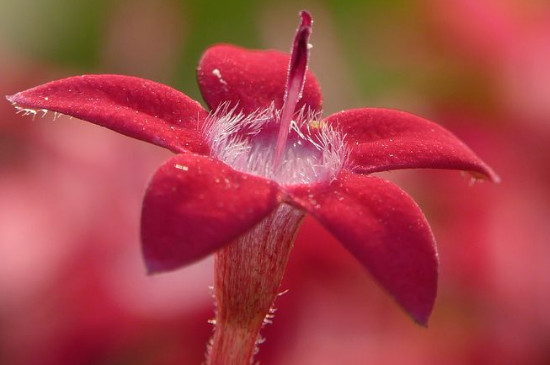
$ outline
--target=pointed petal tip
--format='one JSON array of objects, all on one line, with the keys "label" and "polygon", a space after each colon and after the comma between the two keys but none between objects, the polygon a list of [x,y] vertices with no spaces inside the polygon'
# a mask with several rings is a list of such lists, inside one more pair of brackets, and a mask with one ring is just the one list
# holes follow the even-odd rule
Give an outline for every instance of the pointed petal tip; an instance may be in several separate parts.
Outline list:
[{"label": "pointed petal tip", "polygon": [[430,295],[425,297],[421,300],[417,301],[410,301],[410,298],[398,298],[398,293],[393,293],[386,288],[384,288],[393,298],[396,302],[413,321],[418,325],[427,328],[428,326],[428,322],[432,314],[437,294],[437,284],[434,291]]},{"label": "pointed petal tip", "polygon": [[[401,293],[392,292],[382,284],[381,288],[390,295],[390,296],[401,309],[415,324],[428,329],[428,323],[433,311],[437,294],[437,284],[434,288],[434,290],[430,295],[424,296],[423,300],[411,301],[409,297],[408,300],[403,300],[404,298],[399,295]],[[378,284],[381,284],[379,281]]]},{"label": "pointed petal tip", "polygon": [[487,177],[489,181],[497,184],[501,183],[501,178],[494,170],[489,167],[487,167]]},{"label": "pointed petal tip", "polygon": [[421,318],[413,316],[414,322],[418,325],[425,328],[428,328],[428,323],[429,317]]},{"label": "pointed petal tip", "polygon": [[491,168],[488,165],[484,164],[480,166],[480,169],[476,170],[472,170],[468,171],[468,172],[474,180],[478,181],[488,181],[497,184],[501,183],[501,177]]},{"label": "pointed petal tip", "polygon": [[33,87],[18,92],[14,94],[8,95],[5,96],[6,100],[7,100],[14,105],[20,105],[25,106],[26,103],[30,103],[31,102],[29,99],[29,95],[33,90],[37,88],[38,87]]},{"label": "pointed petal tip", "polygon": [[144,256],[145,267],[146,269],[146,274],[149,276],[157,275],[166,272],[174,270],[175,269],[170,267],[166,267],[161,262],[154,260],[151,259],[146,256]]},{"label": "pointed petal tip", "polygon": [[420,312],[412,311],[407,311],[407,309],[405,309],[407,313],[413,320],[416,324],[422,327],[427,328],[428,328],[428,323],[432,313],[433,309],[433,302],[432,305],[429,310]]},{"label": "pointed petal tip", "polygon": [[146,274],[146,275],[151,276],[155,275],[161,272],[162,272],[162,270],[158,270],[154,265],[150,265],[150,264],[145,258]]},{"label": "pointed petal tip", "polygon": [[5,95],[5,99],[9,102],[14,106],[16,107],[21,105],[23,102],[22,93],[23,95],[24,91],[9,95]]}]

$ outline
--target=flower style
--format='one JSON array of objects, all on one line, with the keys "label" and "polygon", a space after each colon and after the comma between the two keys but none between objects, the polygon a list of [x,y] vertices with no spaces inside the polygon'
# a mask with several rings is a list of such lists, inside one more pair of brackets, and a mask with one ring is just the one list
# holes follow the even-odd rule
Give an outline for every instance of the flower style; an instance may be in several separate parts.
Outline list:
[{"label": "flower style", "polygon": [[113,75],[85,75],[52,82],[7,97],[20,110],[29,113],[53,111],[89,121],[126,135],[169,149],[177,154],[156,171],[145,194],[142,213],[142,248],[149,272],[162,272],[182,267],[216,251],[215,297],[217,302],[216,329],[210,352],[210,363],[239,363],[237,358],[250,359],[254,348],[244,342],[256,343],[258,333],[277,293],[295,235],[305,213],[310,214],[326,227],[418,323],[425,324],[433,307],[437,286],[438,261],[434,238],[425,217],[414,201],[397,186],[370,173],[405,168],[436,168],[465,170],[477,176],[498,180],[494,172],[450,132],[425,119],[401,111],[367,108],[342,111],[321,119],[321,92],[315,76],[307,70],[312,19],[304,10],[290,55],[277,51],[250,51],[231,45],[216,45],[205,51],[198,68],[198,83],[211,112],[207,111],[197,102],[168,86],[133,77]]}]

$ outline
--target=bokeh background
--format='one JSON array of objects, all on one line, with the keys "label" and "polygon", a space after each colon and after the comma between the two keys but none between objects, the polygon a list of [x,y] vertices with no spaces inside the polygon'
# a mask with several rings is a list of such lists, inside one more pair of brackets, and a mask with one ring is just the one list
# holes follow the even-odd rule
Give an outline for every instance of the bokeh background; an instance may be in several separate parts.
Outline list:
[{"label": "bokeh background", "polygon": [[[419,202],[432,226],[439,245],[441,265],[439,294],[428,329],[416,326],[337,242],[315,222],[307,219],[297,240],[283,287],[290,291],[278,299],[275,321],[262,332],[266,339],[257,358],[264,365],[293,364],[403,365],[422,364],[550,364],[550,27],[550,3],[546,0],[309,0],[221,1],[205,0],[0,0],[0,94],[5,95],[54,79],[82,73],[116,73],[134,75],[167,83],[200,100],[194,73],[201,52],[213,42],[231,42],[245,47],[288,49],[302,8],[310,9],[315,19],[311,68],[322,83],[326,115],[344,109],[365,106],[400,108],[435,120],[462,138],[502,176],[502,184],[476,183],[458,172],[426,171],[392,172],[383,176],[397,182]],[[7,102],[0,102],[0,364],[166,365],[202,363],[211,332],[212,302],[208,288],[212,283],[212,258],[169,274],[147,277],[139,252],[138,226],[141,198],[150,175],[170,153],[75,119],[36,116],[21,118]]]}]

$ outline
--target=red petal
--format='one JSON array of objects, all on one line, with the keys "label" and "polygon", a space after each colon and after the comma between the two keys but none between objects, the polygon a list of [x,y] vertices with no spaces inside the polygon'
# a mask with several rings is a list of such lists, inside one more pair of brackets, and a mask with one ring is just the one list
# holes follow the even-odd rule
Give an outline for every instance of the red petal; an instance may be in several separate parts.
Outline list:
[{"label": "red petal", "polygon": [[417,322],[425,325],[432,310],[437,290],[438,262],[434,239],[428,224],[420,209],[408,195],[396,186],[380,179],[344,172],[339,175],[338,179],[327,185],[308,186],[304,185],[292,187],[289,192],[293,200],[292,203],[309,212],[335,236],[372,274],[378,281]]},{"label": "red petal", "polygon": [[[278,109],[282,107],[288,70],[289,54],[274,50],[266,51],[248,50],[230,45],[218,45],[209,48],[201,58],[198,70],[198,81],[203,97],[213,111],[221,104],[227,102],[240,107],[246,114],[258,109],[269,107],[273,101]],[[308,71],[302,97],[297,106],[298,109],[306,105],[317,111],[321,109],[321,92],[314,74]]]},{"label": "red petal", "polygon": [[200,104],[180,92],[165,85],[138,78],[118,75],[84,75],[55,81],[9,96],[8,100],[18,107],[26,109],[54,111],[88,121],[113,130],[128,136],[149,142],[169,149],[175,152],[191,151],[199,153],[207,153],[208,149],[200,133],[201,124],[207,114]]},{"label": "red petal", "polygon": [[142,232],[142,245],[146,263],[150,272],[159,272],[175,269],[204,257],[248,230],[271,212],[278,204],[278,186],[271,181],[238,172],[217,160],[207,157],[187,153],[175,156],[160,167],[154,175],[146,193],[143,204],[141,228]]},{"label": "red petal", "polygon": [[498,176],[462,142],[450,132],[438,125],[420,117],[404,112],[386,109],[366,108],[343,111],[332,115],[325,121],[334,126],[346,135],[346,141],[350,149],[350,159],[353,171],[367,173],[397,169],[418,168],[436,168],[465,170],[477,175],[482,175],[493,181],[499,181]]}]

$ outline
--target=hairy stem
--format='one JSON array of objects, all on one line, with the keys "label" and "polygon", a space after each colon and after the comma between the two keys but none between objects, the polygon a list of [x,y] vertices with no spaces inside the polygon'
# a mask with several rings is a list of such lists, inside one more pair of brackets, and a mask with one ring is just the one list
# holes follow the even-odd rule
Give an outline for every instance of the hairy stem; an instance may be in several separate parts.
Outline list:
[{"label": "hairy stem", "polygon": [[214,290],[217,308],[214,335],[212,339],[207,361],[207,365],[250,365],[256,351],[260,330],[278,293],[280,285],[297,231],[303,217],[303,213],[291,207],[282,205],[273,213],[249,232],[216,253],[215,260],[215,277]]}]

